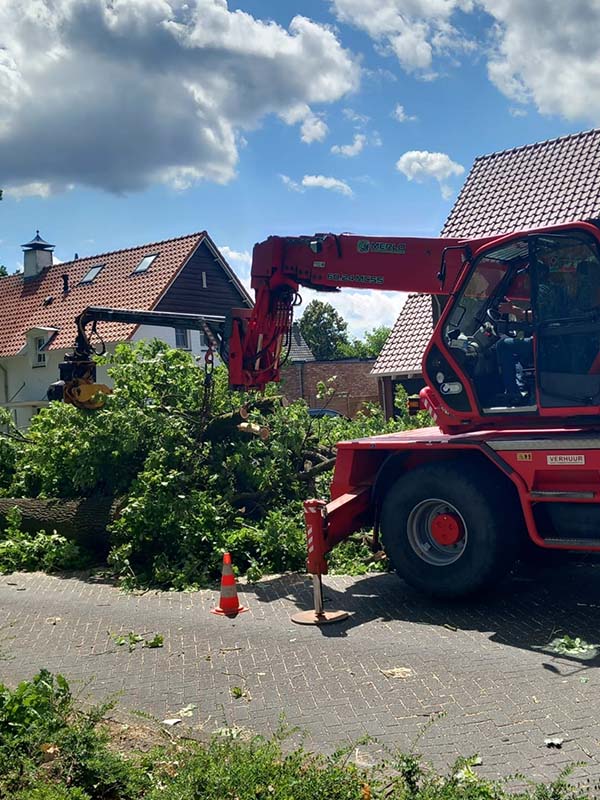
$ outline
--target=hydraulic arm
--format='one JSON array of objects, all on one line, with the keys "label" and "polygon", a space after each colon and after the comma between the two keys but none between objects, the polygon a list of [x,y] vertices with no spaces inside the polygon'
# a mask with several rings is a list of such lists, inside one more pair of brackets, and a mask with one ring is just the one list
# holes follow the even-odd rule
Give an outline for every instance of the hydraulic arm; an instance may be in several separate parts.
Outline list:
[{"label": "hydraulic arm", "polygon": [[[225,318],[220,316],[151,311],[135,309],[123,309],[89,306],[76,318],[77,334],[73,351],[65,355],[65,359],[59,366],[60,380],[49,387],[48,396],[49,400],[63,400],[81,408],[94,409],[101,407],[104,401],[102,396],[110,393],[110,389],[105,385],[96,383],[96,365],[92,356],[104,353],[104,345],[96,329],[97,323],[102,321],[126,324],[146,325],[206,331],[215,343],[222,347],[224,340],[223,333]],[[100,342],[100,353],[94,343],[94,339]]]},{"label": "hydraulic arm", "polygon": [[350,235],[318,234],[312,237],[272,237],[254,246],[252,268],[252,287],[257,294],[254,309],[234,309],[232,313],[229,347],[230,382],[233,387],[262,389],[269,382],[279,380],[280,365],[285,358],[290,341],[293,307],[301,302],[297,291],[300,286],[334,292],[343,287],[438,294],[449,293],[456,282],[465,260],[469,258],[469,243],[462,243],[457,239],[374,237]]}]

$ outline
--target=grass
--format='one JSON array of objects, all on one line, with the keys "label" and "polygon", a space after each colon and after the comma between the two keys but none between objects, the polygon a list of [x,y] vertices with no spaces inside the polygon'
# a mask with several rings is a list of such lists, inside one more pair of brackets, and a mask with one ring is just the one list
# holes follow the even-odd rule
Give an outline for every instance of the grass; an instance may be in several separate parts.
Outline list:
[{"label": "grass", "polygon": [[14,800],[468,800],[586,800],[598,796],[598,788],[577,788],[570,785],[566,772],[551,785],[531,784],[526,791],[511,795],[502,784],[481,779],[474,769],[478,759],[462,759],[445,776],[433,772],[414,754],[396,755],[374,767],[366,770],[350,762],[353,746],[326,758],[313,755],[300,748],[289,752],[283,745],[284,733],[269,740],[257,736],[240,735],[240,729],[224,729],[206,744],[174,737],[163,731],[106,722],[107,704],[85,712],[77,708],[66,680],[42,670],[32,681],[25,681],[13,690],[0,684],[0,798]]}]

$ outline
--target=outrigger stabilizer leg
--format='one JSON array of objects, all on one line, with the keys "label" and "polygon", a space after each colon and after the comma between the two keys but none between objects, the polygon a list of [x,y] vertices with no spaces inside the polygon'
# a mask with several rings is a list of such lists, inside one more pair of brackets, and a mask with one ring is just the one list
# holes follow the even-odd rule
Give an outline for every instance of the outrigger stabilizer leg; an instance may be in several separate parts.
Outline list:
[{"label": "outrigger stabilizer leg", "polygon": [[327,563],[324,556],[329,550],[326,536],[327,530],[327,504],[321,500],[307,500],[304,505],[307,540],[307,572],[312,573],[314,605],[314,609],[296,613],[291,617],[292,621],[299,624],[312,625],[322,625],[341,621],[348,618],[349,614],[343,611],[325,611],[323,598],[322,575],[327,573]]}]

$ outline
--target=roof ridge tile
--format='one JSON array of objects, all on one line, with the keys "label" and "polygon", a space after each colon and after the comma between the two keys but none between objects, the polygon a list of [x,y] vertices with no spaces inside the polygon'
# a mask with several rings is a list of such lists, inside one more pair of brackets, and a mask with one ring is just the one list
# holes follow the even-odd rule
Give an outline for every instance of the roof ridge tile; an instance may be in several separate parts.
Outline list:
[{"label": "roof ridge tile", "polygon": [[581,138],[595,134],[600,134],[600,128],[591,128],[586,130],[563,135],[561,136],[522,145],[476,156],[474,163],[495,157],[504,156],[515,153],[534,149],[552,144],[565,142],[571,139]]},{"label": "roof ridge tile", "polygon": [[192,239],[208,235],[205,230],[189,234],[137,245],[133,247],[123,248],[111,251],[107,251],[89,256],[84,256],[74,259],[54,264],[51,266],[59,266],[64,267],[70,264],[77,264],[87,260],[94,260],[127,252],[132,252],[150,247],[168,244],[186,239]]}]

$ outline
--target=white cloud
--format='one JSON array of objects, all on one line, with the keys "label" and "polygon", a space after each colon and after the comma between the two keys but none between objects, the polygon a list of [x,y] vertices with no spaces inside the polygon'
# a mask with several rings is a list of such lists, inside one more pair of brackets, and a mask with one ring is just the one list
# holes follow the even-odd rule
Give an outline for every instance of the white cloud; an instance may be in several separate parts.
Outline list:
[{"label": "white cloud", "polygon": [[474,45],[467,36],[452,24],[451,19],[457,10],[470,11],[473,7],[473,0],[330,0],[334,12],[340,21],[351,24],[367,32],[383,51],[394,54],[406,71],[431,75],[434,56],[454,56],[459,53],[473,49]]},{"label": "white cloud", "polygon": [[350,186],[345,182],[337,178],[320,175],[305,175],[302,180],[302,187],[313,188],[315,187],[333,191],[348,196],[352,196],[353,192]]},{"label": "white cloud", "polygon": [[50,196],[52,192],[52,188],[50,184],[42,182],[34,182],[22,184],[17,186],[7,187],[4,191],[4,195],[8,197],[12,197],[18,200],[30,197],[37,197],[46,198]]},{"label": "white cloud", "polygon": [[348,329],[351,338],[362,338],[365,331],[381,325],[392,327],[408,294],[400,292],[344,289],[338,293],[324,293],[301,287],[300,292],[304,302],[295,316],[299,318],[302,311],[311,300],[315,299],[330,303],[348,323]]},{"label": "white cloud", "polygon": [[527,111],[520,107],[509,107],[508,111],[511,116],[515,118],[521,118],[527,116]]},{"label": "white cloud", "polygon": [[288,176],[281,173],[280,178],[285,186],[291,191],[303,193],[306,189],[313,188],[321,188],[339,193],[348,196],[353,196],[353,192],[350,186],[345,182],[337,178],[320,175],[304,175],[300,183]]},{"label": "white cloud", "polygon": [[437,180],[440,186],[442,195],[446,200],[452,195],[453,191],[446,181],[453,176],[464,174],[464,167],[450,159],[448,155],[444,153],[425,151],[406,151],[396,163],[396,168],[410,180],[421,183],[430,178]]},{"label": "white cloud", "polygon": [[361,153],[364,148],[368,138],[363,134],[355,134],[352,144],[342,145],[335,145],[331,147],[331,153],[350,158],[355,157]]},{"label": "white cloud", "polygon": [[354,123],[356,127],[364,127],[368,123],[370,119],[367,115],[357,112],[351,108],[344,108],[342,111],[343,115],[350,121]]},{"label": "white cloud", "polygon": [[301,137],[302,141],[309,144],[315,141],[322,141],[326,136],[328,132],[328,127],[323,118],[323,115],[314,113],[306,103],[298,103],[279,112],[280,118],[287,124],[292,125],[301,123]]},{"label": "white cloud", "polygon": [[488,64],[488,74],[495,85],[509,98],[520,103],[533,102],[541,113],[559,114],[568,119],[586,119],[600,122],[600,40],[596,33],[600,28],[600,4],[595,0],[574,0],[568,3],[543,0],[527,3],[516,0],[480,0],[485,10],[495,18],[495,47]]},{"label": "white cloud", "polygon": [[284,174],[280,174],[280,178],[285,186],[292,191],[298,192],[302,192],[303,190],[302,186],[298,182],[294,181],[291,177]]},{"label": "white cloud", "polygon": [[403,105],[397,104],[391,115],[400,123],[414,121],[418,120],[416,116],[407,114]]},{"label": "white cloud", "polygon": [[306,143],[311,143],[315,141],[319,142],[324,140],[328,133],[328,127],[320,115],[311,114],[306,117],[301,126],[301,140]]},{"label": "white cloud", "polygon": [[219,245],[218,249],[225,259],[238,275],[245,277],[249,275],[252,261],[252,257],[251,252],[246,250],[242,251],[236,251],[226,245]]},{"label": "white cloud", "polygon": [[268,114],[279,115],[290,124],[298,124],[304,141],[321,141],[328,129],[316,106],[336,102],[359,87],[359,62],[340,43],[334,30],[299,15],[292,19],[287,29],[274,22],[264,22],[241,10],[229,10],[226,0],[94,0],[1,0],[0,5],[0,160],[4,187],[48,186],[54,192],[74,182],[119,193],[141,189],[158,182],[184,189],[200,179],[224,183],[233,179],[244,136]]},{"label": "white cloud", "polygon": [[[366,32],[373,40],[378,51],[396,57],[405,71],[417,73],[420,78],[432,79],[438,75],[437,62],[444,58],[455,64],[459,54],[481,51],[486,58],[489,78],[504,95],[517,104],[533,104],[541,114],[557,114],[569,120],[581,119],[600,125],[600,38],[595,34],[600,28],[600,2],[596,0],[573,0],[567,3],[551,0],[379,0],[329,0],[337,18]],[[477,23],[486,18],[492,22],[481,34],[477,44],[462,30],[459,12],[478,15]]]}]

